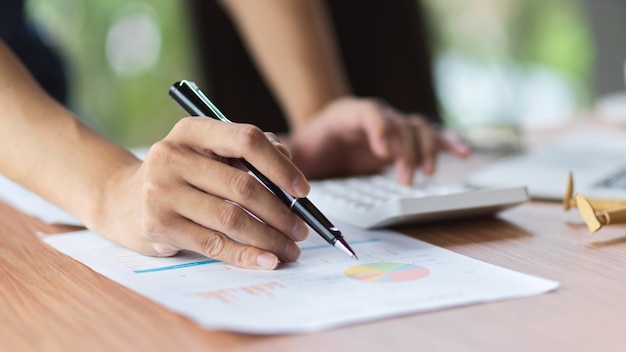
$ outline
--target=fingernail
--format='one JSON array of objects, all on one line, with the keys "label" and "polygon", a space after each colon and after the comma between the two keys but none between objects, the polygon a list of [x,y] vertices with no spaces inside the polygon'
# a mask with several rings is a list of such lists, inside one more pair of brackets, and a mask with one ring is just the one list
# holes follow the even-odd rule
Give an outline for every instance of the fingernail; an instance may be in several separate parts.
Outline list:
[{"label": "fingernail", "polygon": [[293,186],[293,188],[296,193],[295,195],[299,197],[304,197],[308,194],[310,190],[310,186],[308,182],[305,180],[300,179],[302,178],[298,178],[294,181]]},{"label": "fingernail", "polygon": [[308,227],[303,221],[299,220],[299,222],[298,220],[293,228],[292,232],[293,240],[297,241],[301,241],[307,238],[308,237],[309,229]]},{"label": "fingernail", "polygon": [[259,267],[265,269],[275,269],[278,264],[278,259],[275,255],[267,253],[260,254],[257,258],[256,262]]}]

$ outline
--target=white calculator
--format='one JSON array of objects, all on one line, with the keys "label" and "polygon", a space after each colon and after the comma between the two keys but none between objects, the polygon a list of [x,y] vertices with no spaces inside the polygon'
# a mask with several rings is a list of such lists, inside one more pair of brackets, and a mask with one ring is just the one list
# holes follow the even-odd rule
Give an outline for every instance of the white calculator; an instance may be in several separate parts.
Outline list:
[{"label": "white calculator", "polygon": [[493,214],[497,212],[520,204],[529,200],[529,196],[525,187],[476,189],[458,184],[442,184],[427,180],[415,182],[411,187],[399,183],[392,174],[379,174],[371,176],[355,177],[323,180],[311,182],[311,191],[308,197],[326,216],[361,228],[375,228],[419,222]]}]

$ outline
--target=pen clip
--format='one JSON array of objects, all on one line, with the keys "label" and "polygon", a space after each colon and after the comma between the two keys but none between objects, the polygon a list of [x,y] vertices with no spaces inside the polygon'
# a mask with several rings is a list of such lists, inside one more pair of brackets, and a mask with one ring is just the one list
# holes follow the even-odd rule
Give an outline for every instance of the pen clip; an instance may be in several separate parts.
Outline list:
[{"label": "pen clip", "polygon": [[188,110],[192,107],[198,108],[198,104],[191,103],[191,105],[186,104],[178,99],[189,99],[190,95],[201,101],[210,111],[209,116],[224,122],[232,122],[219,110],[193,81],[186,80],[182,80],[175,83],[170,90],[170,94],[180,103],[184,106],[188,113],[192,115],[197,115],[197,112]]}]

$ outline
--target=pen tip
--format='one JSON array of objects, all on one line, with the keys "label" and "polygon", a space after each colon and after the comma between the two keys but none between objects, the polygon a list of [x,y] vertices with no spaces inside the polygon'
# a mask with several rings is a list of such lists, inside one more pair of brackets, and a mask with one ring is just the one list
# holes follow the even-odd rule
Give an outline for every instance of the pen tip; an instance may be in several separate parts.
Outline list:
[{"label": "pen tip", "polygon": [[353,258],[357,260],[358,260],[358,258],[354,252],[343,238],[338,238],[334,245],[334,246],[341,250],[348,255]]}]

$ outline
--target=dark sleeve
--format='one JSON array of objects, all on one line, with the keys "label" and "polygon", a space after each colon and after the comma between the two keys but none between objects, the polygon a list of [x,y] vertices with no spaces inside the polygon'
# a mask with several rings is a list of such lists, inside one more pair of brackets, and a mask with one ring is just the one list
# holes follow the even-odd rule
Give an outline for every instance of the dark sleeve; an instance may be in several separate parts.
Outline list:
[{"label": "dark sleeve", "polygon": [[[403,112],[416,112],[424,114],[434,121],[440,121],[438,105],[434,93],[428,35],[420,4],[415,0],[326,0],[340,49],[340,53],[352,88],[356,96],[381,98]],[[253,123],[266,131],[281,132],[287,131],[286,119],[278,104],[256,68],[231,20],[216,0],[187,0],[200,77],[196,80],[224,112],[236,121]]]},{"label": "dark sleeve", "polygon": [[284,115],[262,78],[246,49],[233,23],[223,9],[216,0],[187,0],[194,46],[196,53],[199,76],[196,80],[200,86],[222,111],[234,121],[254,124],[263,130],[279,133],[286,132],[288,128]]},{"label": "dark sleeve", "polygon": [[63,104],[67,104],[68,84],[66,68],[60,55],[43,42],[31,25],[26,21],[24,11],[24,1],[18,0],[5,0],[0,3],[0,36],[6,44],[22,62],[46,92]]},{"label": "dark sleeve", "polygon": [[437,122],[441,122],[437,100],[435,95],[432,75],[431,54],[428,32],[421,3],[416,0],[344,0],[338,1],[326,0],[334,26],[346,71],[355,94],[364,97],[378,97],[385,100],[391,105],[404,112],[418,112]]}]

